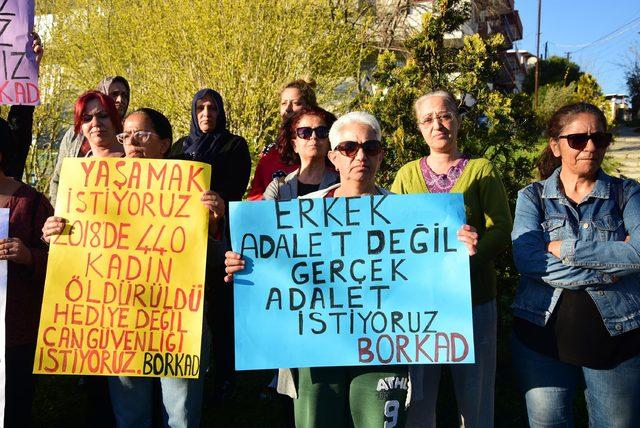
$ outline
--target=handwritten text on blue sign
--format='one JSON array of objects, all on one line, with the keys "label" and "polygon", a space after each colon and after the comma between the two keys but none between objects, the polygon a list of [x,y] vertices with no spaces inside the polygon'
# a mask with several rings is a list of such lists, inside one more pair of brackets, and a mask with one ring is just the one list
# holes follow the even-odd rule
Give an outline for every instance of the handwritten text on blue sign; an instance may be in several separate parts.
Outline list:
[{"label": "handwritten text on blue sign", "polygon": [[242,253],[248,267],[235,276],[235,336],[237,369],[396,364],[469,363],[474,362],[468,251],[456,238],[456,232],[464,222],[463,200],[460,194],[367,196],[355,198],[300,199],[284,202],[271,201],[231,203],[230,212],[233,251]]}]

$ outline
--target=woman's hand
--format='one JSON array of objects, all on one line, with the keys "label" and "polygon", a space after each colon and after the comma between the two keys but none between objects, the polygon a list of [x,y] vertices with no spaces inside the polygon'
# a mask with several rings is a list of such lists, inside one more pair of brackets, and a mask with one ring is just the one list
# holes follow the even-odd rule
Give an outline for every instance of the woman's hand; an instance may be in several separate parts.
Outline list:
[{"label": "woman's hand", "polygon": [[42,239],[48,244],[50,243],[51,237],[56,235],[60,235],[64,229],[66,222],[64,218],[59,217],[51,216],[45,222],[42,229]]},{"label": "woman's hand", "polygon": [[551,253],[553,255],[558,258],[561,258],[561,249],[562,241],[558,240],[554,241],[550,241],[547,245],[547,252]]},{"label": "woman's hand", "polygon": [[241,271],[245,268],[245,261],[243,260],[241,255],[232,251],[227,251],[225,254],[225,271],[227,274],[224,278],[224,282],[232,282],[234,273]]},{"label": "woman's hand", "polygon": [[33,259],[31,251],[24,244],[19,238],[7,238],[5,239],[0,239],[0,260],[6,260],[11,261],[17,264],[21,264],[29,267],[33,265]]},{"label": "woman's hand", "polygon": [[209,211],[209,227],[210,233],[214,234],[217,232],[217,228],[219,220],[224,216],[225,212],[225,203],[223,199],[214,191],[208,190],[202,194],[201,201]]},{"label": "woman's hand", "polygon": [[457,237],[460,242],[464,243],[468,250],[470,256],[476,255],[477,250],[478,236],[476,229],[472,226],[465,224],[457,231]]}]

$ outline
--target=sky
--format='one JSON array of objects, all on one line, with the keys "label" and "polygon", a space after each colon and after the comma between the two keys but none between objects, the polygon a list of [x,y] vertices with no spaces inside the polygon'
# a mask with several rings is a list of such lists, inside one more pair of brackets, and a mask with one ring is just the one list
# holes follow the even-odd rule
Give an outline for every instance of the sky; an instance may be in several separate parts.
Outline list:
[{"label": "sky", "polygon": [[[566,56],[566,52],[570,52],[570,59],[578,64],[582,71],[588,72],[594,75],[605,93],[628,93],[624,77],[625,65],[630,63],[632,57],[631,49],[634,45],[640,54],[640,0],[542,0],[542,8],[540,54],[544,55],[544,43],[548,41],[548,55]],[[519,11],[523,27],[523,39],[516,43],[518,49],[527,50],[535,55],[536,49],[537,14],[538,0],[515,0],[515,9]]]}]

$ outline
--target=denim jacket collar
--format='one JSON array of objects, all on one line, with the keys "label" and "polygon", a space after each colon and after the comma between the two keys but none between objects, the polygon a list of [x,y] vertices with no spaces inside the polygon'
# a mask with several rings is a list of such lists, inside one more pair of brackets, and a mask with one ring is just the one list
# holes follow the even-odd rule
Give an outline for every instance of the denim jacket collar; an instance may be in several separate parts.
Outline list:
[{"label": "denim jacket collar", "polygon": [[[566,200],[566,197],[561,190],[560,181],[560,172],[563,167],[558,167],[547,180],[544,181],[544,185],[542,193],[542,198],[559,199]],[[606,174],[602,169],[599,169],[596,178],[595,184],[590,194],[585,197],[585,200],[592,197],[603,199],[608,199],[610,194],[611,177]]]}]

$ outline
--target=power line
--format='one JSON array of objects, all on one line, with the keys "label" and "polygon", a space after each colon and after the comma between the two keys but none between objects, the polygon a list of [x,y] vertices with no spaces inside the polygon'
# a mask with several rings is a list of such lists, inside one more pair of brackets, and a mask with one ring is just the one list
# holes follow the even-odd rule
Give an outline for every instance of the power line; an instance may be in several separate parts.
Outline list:
[{"label": "power line", "polygon": [[640,15],[632,20],[603,36],[585,45],[578,48],[571,52],[572,54],[578,52],[587,48],[597,43],[611,40],[640,25]]}]

